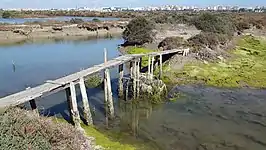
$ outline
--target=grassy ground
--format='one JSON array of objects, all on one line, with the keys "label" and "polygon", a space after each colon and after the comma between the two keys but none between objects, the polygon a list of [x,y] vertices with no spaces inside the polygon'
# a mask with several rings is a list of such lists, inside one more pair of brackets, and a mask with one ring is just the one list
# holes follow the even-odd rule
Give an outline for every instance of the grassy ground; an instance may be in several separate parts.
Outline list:
[{"label": "grassy ground", "polygon": [[200,82],[208,85],[222,87],[239,87],[248,86],[258,88],[266,88],[266,67],[265,69],[266,61],[266,41],[261,39],[256,38],[251,36],[246,36],[241,39],[238,42],[236,49],[231,52],[234,57],[229,60],[226,60],[222,62],[216,63],[204,63],[200,62],[186,65],[183,70],[179,71],[174,71],[174,75],[177,80],[178,85],[179,84],[196,83]]},{"label": "grassy ground", "polygon": [[[127,48],[126,52],[129,54],[145,54],[157,51],[155,50],[154,50],[143,48],[134,47],[130,47],[128,48]],[[144,67],[148,66],[148,57],[143,57],[142,60],[142,67]]]},{"label": "grassy ground", "polygon": [[[82,127],[85,131],[86,135],[90,137],[94,137],[95,139],[96,144],[108,150],[148,150],[150,149],[147,145],[140,141],[138,141],[132,137],[132,136],[120,133],[117,133],[109,130],[97,129],[97,127],[92,126],[88,126],[84,124],[81,124]],[[57,118],[54,119],[54,120],[62,123],[67,123],[67,121],[63,119]]]}]

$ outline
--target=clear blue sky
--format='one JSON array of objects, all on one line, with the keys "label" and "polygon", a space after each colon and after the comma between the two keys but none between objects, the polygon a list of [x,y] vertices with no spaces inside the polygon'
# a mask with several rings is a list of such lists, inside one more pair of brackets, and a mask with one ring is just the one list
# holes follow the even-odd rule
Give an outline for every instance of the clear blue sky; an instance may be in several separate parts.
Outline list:
[{"label": "clear blue sky", "polygon": [[249,6],[253,6],[262,5],[266,6],[266,0],[0,0],[0,8],[64,8],[77,7],[75,6],[81,7],[85,6],[90,7],[114,6],[133,6],[131,7],[139,6],[156,5],[154,6],[160,5],[169,4],[195,6],[200,6],[219,5],[217,4],[224,5],[228,5]]}]

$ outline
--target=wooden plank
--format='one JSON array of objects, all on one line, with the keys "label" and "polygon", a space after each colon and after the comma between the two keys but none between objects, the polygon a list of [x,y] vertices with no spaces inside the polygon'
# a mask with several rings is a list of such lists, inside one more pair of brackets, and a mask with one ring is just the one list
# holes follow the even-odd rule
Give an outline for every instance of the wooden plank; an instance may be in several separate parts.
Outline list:
[{"label": "wooden plank", "polygon": [[93,122],[91,112],[89,103],[87,94],[86,89],[85,82],[84,84],[84,79],[82,78],[80,78],[79,84],[81,92],[82,99],[83,105],[83,112],[86,126],[87,125],[93,125]]},{"label": "wooden plank", "polygon": [[105,63],[97,65],[81,71],[72,74],[58,79],[48,83],[43,84],[39,86],[26,90],[10,95],[0,99],[0,106],[1,108],[5,107],[14,106],[30,101],[30,100],[39,98],[47,96],[51,94],[67,88],[69,87],[69,83],[72,82],[75,84],[77,84],[80,78],[83,78],[88,76],[97,72],[99,72],[105,69],[111,68],[116,66],[130,61],[136,58],[138,58],[149,55],[154,55],[154,56],[162,54],[163,55],[173,53],[178,53],[184,51],[179,49],[175,49],[173,50],[165,51],[149,53],[150,54],[136,54],[120,56]]},{"label": "wooden plank", "polygon": [[124,65],[122,64],[120,65],[119,66],[119,75],[118,84],[119,88],[118,89],[119,97],[121,98],[124,96],[123,92],[124,94],[123,83],[123,79],[124,73],[123,68],[124,70]]}]

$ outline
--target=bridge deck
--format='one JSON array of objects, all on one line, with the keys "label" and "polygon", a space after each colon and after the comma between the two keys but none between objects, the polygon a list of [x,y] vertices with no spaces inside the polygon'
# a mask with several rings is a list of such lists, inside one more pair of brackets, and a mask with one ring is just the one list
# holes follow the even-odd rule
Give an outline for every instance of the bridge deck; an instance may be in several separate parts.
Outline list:
[{"label": "bridge deck", "polygon": [[132,59],[150,55],[156,56],[157,55],[173,54],[174,53],[183,52],[183,50],[177,49],[173,49],[175,50],[171,50],[159,52],[154,52],[146,54],[138,54],[126,55],[118,57],[108,61],[107,63],[103,63],[89,68],[58,79],[51,81],[47,81],[43,84],[36,87],[25,90],[5,97],[0,99],[0,107],[2,107],[15,106],[29,101],[38,98],[47,96],[51,94],[59,91],[68,87],[69,87],[69,83],[72,82],[76,83],[80,78],[83,78],[95,73],[103,70],[109,68],[131,61]]}]

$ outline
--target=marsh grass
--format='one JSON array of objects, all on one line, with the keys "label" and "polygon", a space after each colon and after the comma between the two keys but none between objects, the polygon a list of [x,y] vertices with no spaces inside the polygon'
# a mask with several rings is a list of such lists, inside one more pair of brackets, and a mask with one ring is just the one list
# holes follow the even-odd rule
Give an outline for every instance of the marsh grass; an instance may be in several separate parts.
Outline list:
[{"label": "marsh grass", "polygon": [[246,86],[258,88],[266,88],[266,67],[265,69],[266,61],[266,41],[250,36],[246,36],[239,40],[237,46],[235,50],[231,51],[231,54],[235,56],[231,59],[224,62],[214,63],[207,63],[209,64],[201,63],[197,63],[187,64],[182,71],[175,72],[176,78],[182,78],[186,80],[180,80],[179,84],[195,83],[202,82],[208,85],[222,87],[242,87]]}]

